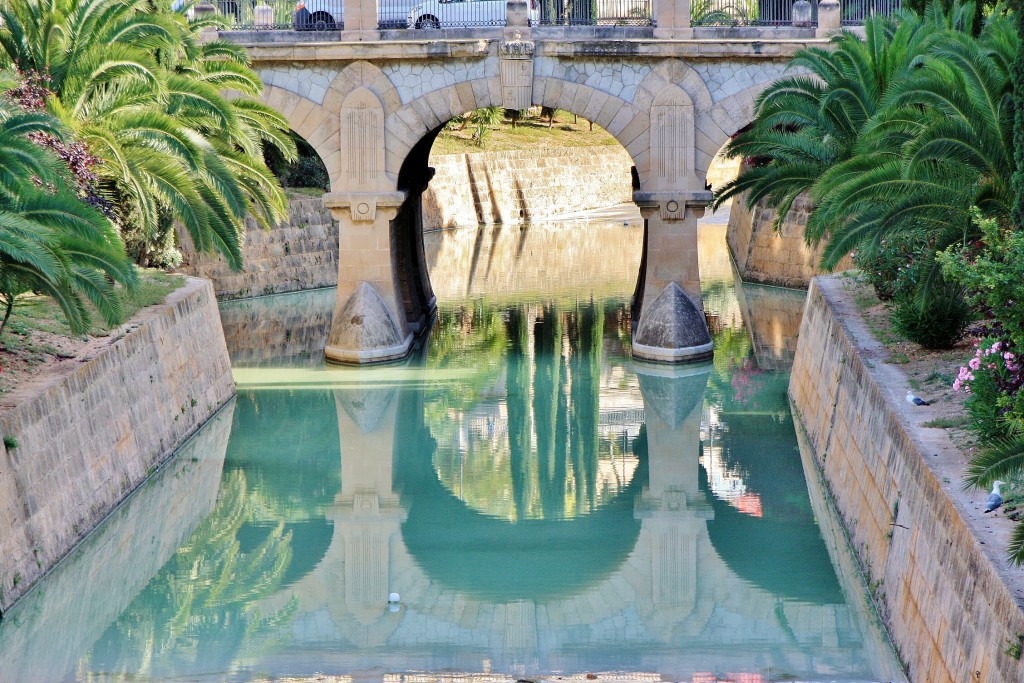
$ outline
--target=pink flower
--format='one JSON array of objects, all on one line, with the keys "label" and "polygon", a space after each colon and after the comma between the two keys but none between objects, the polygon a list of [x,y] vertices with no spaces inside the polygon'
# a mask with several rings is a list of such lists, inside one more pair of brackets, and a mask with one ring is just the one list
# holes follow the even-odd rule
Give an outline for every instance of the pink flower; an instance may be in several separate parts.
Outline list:
[{"label": "pink flower", "polygon": [[1005,361],[1013,361],[1015,357],[1015,355],[1011,352],[1007,351],[1002,354]]},{"label": "pink flower", "polygon": [[971,359],[968,364],[971,370],[978,370],[981,364],[980,359],[976,357]]}]

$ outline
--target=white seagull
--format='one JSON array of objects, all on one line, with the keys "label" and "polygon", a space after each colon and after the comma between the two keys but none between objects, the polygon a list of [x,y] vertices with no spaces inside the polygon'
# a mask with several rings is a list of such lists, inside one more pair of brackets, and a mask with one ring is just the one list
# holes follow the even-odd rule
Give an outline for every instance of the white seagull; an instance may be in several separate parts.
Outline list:
[{"label": "white seagull", "polygon": [[914,394],[909,390],[906,395],[906,401],[916,406],[926,406],[930,405],[930,402],[925,400]]},{"label": "white seagull", "polygon": [[986,504],[985,513],[991,512],[1001,506],[1002,500],[1000,489],[1001,484],[1002,485],[1006,483],[1000,480],[995,480],[992,490],[987,500]]}]

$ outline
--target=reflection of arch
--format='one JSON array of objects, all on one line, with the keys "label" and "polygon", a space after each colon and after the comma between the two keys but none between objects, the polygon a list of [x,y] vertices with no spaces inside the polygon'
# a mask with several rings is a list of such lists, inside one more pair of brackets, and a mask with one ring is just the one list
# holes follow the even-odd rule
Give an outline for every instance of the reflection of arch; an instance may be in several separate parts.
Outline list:
[{"label": "reflection of arch", "polygon": [[[470,508],[445,488],[431,468],[416,475],[417,486],[405,485],[401,502],[408,508],[408,519],[402,526],[402,537],[411,556],[430,577],[460,592],[498,602],[563,597],[577,593],[614,573],[632,552],[640,531],[640,523],[633,515],[634,504],[646,479],[646,471],[642,462],[630,485],[611,501],[589,515],[568,520],[525,520],[515,523],[487,516]],[[429,465],[431,459],[421,452],[416,455]],[[546,548],[542,556],[536,548]]]},{"label": "reflection of arch", "polygon": [[[631,553],[639,536],[641,523],[634,515],[634,506],[648,480],[646,462],[643,457],[628,487],[591,514],[569,520],[525,520],[514,523],[481,514],[453,495],[440,480],[432,464],[436,443],[423,423],[422,395],[411,398],[407,392],[399,409],[400,420],[415,419],[420,428],[410,429],[404,439],[396,439],[394,482],[408,515],[402,526],[402,537],[409,554],[430,578],[461,593],[496,602],[563,597],[580,592],[615,573]],[[535,549],[546,548],[542,556]]]},{"label": "reflection of arch", "polygon": [[[704,467],[699,470],[699,485],[711,502],[715,513],[708,525],[709,538],[716,551],[729,568],[740,577],[769,592],[788,598],[815,604],[843,604],[844,598],[809,501],[800,459],[794,455],[795,437],[790,426],[775,419],[775,415],[745,415],[721,435],[722,457],[729,469],[742,471],[748,490],[758,493],[764,506],[761,518],[745,514],[712,493]],[[790,561],[793,557],[803,558],[797,566]]]},{"label": "reflection of arch", "polygon": [[[287,584],[294,583],[313,570],[325,555],[334,535],[333,523],[325,518],[324,511],[335,498],[341,487],[340,444],[333,391],[306,392],[304,401],[299,401],[288,391],[267,390],[241,393],[236,401],[232,434],[225,456],[225,474],[238,468],[245,472],[248,489],[259,492],[263,504],[277,510],[267,519],[256,518],[239,529],[238,540],[244,547],[254,547],[269,534],[279,517],[286,520],[285,531],[292,533],[292,562],[285,574]],[[273,427],[281,422],[297,426],[283,433]]]}]

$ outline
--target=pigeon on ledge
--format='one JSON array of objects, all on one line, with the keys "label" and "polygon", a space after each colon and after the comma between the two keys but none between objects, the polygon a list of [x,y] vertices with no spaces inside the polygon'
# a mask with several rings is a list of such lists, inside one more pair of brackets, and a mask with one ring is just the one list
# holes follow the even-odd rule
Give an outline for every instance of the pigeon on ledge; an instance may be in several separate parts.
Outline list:
[{"label": "pigeon on ledge", "polygon": [[908,391],[906,395],[906,401],[916,406],[927,406],[932,404],[909,391]]},{"label": "pigeon on ledge", "polygon": [[1005,482],[1000,480],[996,480],[986,503],[985,513],[991,512],[1001,506],[1002,500],[1000,488]]}]

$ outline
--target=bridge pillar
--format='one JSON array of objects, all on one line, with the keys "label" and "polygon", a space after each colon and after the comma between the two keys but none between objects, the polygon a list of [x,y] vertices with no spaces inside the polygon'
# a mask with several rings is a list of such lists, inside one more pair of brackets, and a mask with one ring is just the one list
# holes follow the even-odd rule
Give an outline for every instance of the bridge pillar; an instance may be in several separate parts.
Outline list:
[{"label": "bridge pillar", "polygon": [[382,193],[327,193],[323,201],[339,224],[339,270],[337,300],[325,352],[328,361],[351,364],[381,362],[403,358],[410,351],[413,335],[406,317],[399,279],[393,256],[391,224],[405,199],[405,192]]},{"label": "bridge pillar", "polygon": [[633,304],[634,326],[632,354],[642,359],[672,363],[694,361],[709,358],[713,352],[713,344],[703,310],[697,251],[697,219],[703,216],[705,206],[710,199],[710,192],[691,192],[665,196],[661,193],[636,191],[633,196],[645,220],[644,250],[637,291]]}]

